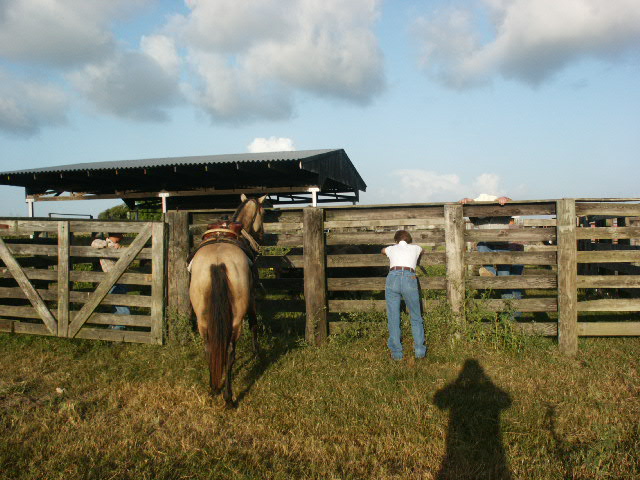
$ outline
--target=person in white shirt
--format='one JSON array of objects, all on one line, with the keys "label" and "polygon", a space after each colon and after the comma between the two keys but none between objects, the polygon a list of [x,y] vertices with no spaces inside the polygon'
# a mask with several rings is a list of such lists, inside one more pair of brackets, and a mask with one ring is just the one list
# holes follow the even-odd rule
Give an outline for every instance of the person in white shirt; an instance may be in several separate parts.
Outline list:
[{"label": "person in white shirt", "polygon": [[[113,250],[122,248],[122,244],[120,243],[123,237],[121,233],[109,233],[106,239],[96,237],[91,244],[91,248],[102,249],[108,249]],[[100,264],[104,272],[110,272],[114,267],[116,263],[115,259],[108,258],[100,258]],[[110,294],[120,294],[122,295],[127,293],[127,287],[122,284],[115,284],[109,291]],[[126,306],[115,305],[113,308],[113,313],[121,315],[130,315],[130,309]],[[118,330],[123,330],[126,328],[121,325],[111,325],[110,328]]]},{"label": "person in white shirt", "polygon": [[387,307],[389,336],[388,345],[393,359],[400,361],[403,357],[403,353],[400,324],[400,309],[401,299],[403,299],[409,311],[416,358],[422,358],[426,355],[426,351],[423,319],[421,313],[420,292],[416,272],[417,263],[423,249],[419,246],[411,244],[412,240],[410,233],[404,230],[398,230],[394,236],[395,245],[386,247],[381,251],[390,259],[390,270],[386,280],[385,295]]},{"label": "person in white shirt", "polygon": [[[504,229],[515,228],[513,217],[507,215],[505,216],[479,217],[469,217],[472,224],[478,229]],[[504,264],[500,265],[485,265],[479,268],[479,272],[480,276],[506,276],[523,275],[524,271],[524,265],[514,264]],[[515,242],[479,242],[477,245],[478,252],[491,253],[498,253],[518,251],[523,251],[524,247],[521,243]],[[475,202],[496,202],[500,205],[503,206],[512,201],[511,198],[504,196],[499,197],[487,194],[482,194],[475,199],[463,198],[458,202],[464,205],[471,204]],[[501,298],[507,300],[520,300],[523,296],[523,291],[519,289],[504,289],[501,294]],[[515,311],[514,316],[519,317],[523,314]]]}]

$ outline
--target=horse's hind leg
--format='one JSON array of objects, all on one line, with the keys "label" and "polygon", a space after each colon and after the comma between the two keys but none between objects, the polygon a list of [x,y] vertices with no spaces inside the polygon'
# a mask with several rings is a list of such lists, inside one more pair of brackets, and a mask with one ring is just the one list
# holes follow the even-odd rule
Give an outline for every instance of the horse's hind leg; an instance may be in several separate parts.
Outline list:
[{"label": "horse's hind leg", "polygon": [[223,388],[223,397],[226,403],[226,408],[233,408],[237,407],[237,403],[233,400],[232,385],[232,373],[233,365],[235,362],[235,352],[236,340],[232,339],[228,346],[227,353],[227,363],[226,380],[225,384]]}]

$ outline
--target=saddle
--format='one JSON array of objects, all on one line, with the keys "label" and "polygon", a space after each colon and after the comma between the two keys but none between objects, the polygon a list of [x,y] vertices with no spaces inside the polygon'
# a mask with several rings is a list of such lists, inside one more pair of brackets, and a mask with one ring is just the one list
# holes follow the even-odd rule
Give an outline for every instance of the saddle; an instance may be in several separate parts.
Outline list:
[{"label": "saddle", "polygon": [[202,243],[210,239],[221,238],[233,238],[238,239],[241,237],[242,223],[223,220],[219,222],[207,225],[207,229],[202,236]]},{"label": "saddle", "polygon": [[207,225],[207,229],[202,235],[200,244],[190,253],[187,260],[187,264],[189,264],[199,249],[207,245],[215,243],[227,243],[232,244],[240,248],[247,256],[252,266],[259,253],[253,250],[242,234],[242,223],[224,220],[222,221]]}]

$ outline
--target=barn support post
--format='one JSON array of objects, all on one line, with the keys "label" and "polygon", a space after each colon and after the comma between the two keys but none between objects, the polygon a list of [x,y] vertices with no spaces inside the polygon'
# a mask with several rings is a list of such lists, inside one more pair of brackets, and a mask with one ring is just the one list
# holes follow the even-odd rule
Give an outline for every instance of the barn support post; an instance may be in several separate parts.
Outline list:
[{"label": "barn support post", "polygon": [[576,229],[576,208],[574,199],[562,199],[556,201],[557,231],[557,242],[558,250],[557,254],[558,276],[558,342],[561,353],[571,356],[577,354],[578,344],[577,299],[577,252]]},{"label": "barn support post", "polygon": [[327,299],[326,264],[324,226],[324,210],[316,207],[308,207],[303,210],[303,242],[304,264],[304,292],[306,308],[306,319],[305,338],[308,343],[314,345],[321,345],[326,341],[328,329],[327,316]]},{"label": "barn support post", "polygon": [[308,190],[312,195],[312,207],[317,207],[318,195],[319,191],[320,193],[320,188],[316,187],[309,187]]},{"label": "barn support post", "polygon": [[[168,247],[168,263],[167,268],[168,280],[167,284],[168,290],[167,294],[168,304],[167,312],[171,315],[178,316],[190,315],[191,309],[189,295],[189,275],[186,261],[189,254],[189,216],[188,212],[182,211],[168,211],[165,218],[168,225],[169,236]],[[171,331],[171,325],[168,330]]]},{"label": "barn support post", "polygon": [[447,278],[446,283],[447,297],[453,313],[459,321],[463,321],[465,316],[464,308],[465,300],[465,271],[464,256],[465,252],[464,231],[465,226],[463,212],[463,206],[459,204],[444,205],[445,229],[446,266]]},{"label": "barn support post", "polygon": [[26,199],[28,214],[26,215],[30,218],[34,218],[35,214],[34,213],[34,198],[28,198]]}]

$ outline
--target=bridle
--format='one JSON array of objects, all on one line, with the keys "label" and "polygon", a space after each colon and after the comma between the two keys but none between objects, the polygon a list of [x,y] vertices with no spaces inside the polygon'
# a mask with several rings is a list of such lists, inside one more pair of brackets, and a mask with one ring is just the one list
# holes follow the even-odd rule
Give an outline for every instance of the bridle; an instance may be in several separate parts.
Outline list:
[{"label": "bridle", "polygon": [[[254,202],[256,207],[251,220],[248,227],[252,230],[255,221],[259,213],[263,210],[261,205],[256,198],[248,198],[239,205],[231,219],[232,222],[237,222],[238,218],[245,208],[248,202]],[[245,228],[242,228],[241,233],[250,245],[255,251],[259,251],[260,246],[249,232],[247,232]]]}]

